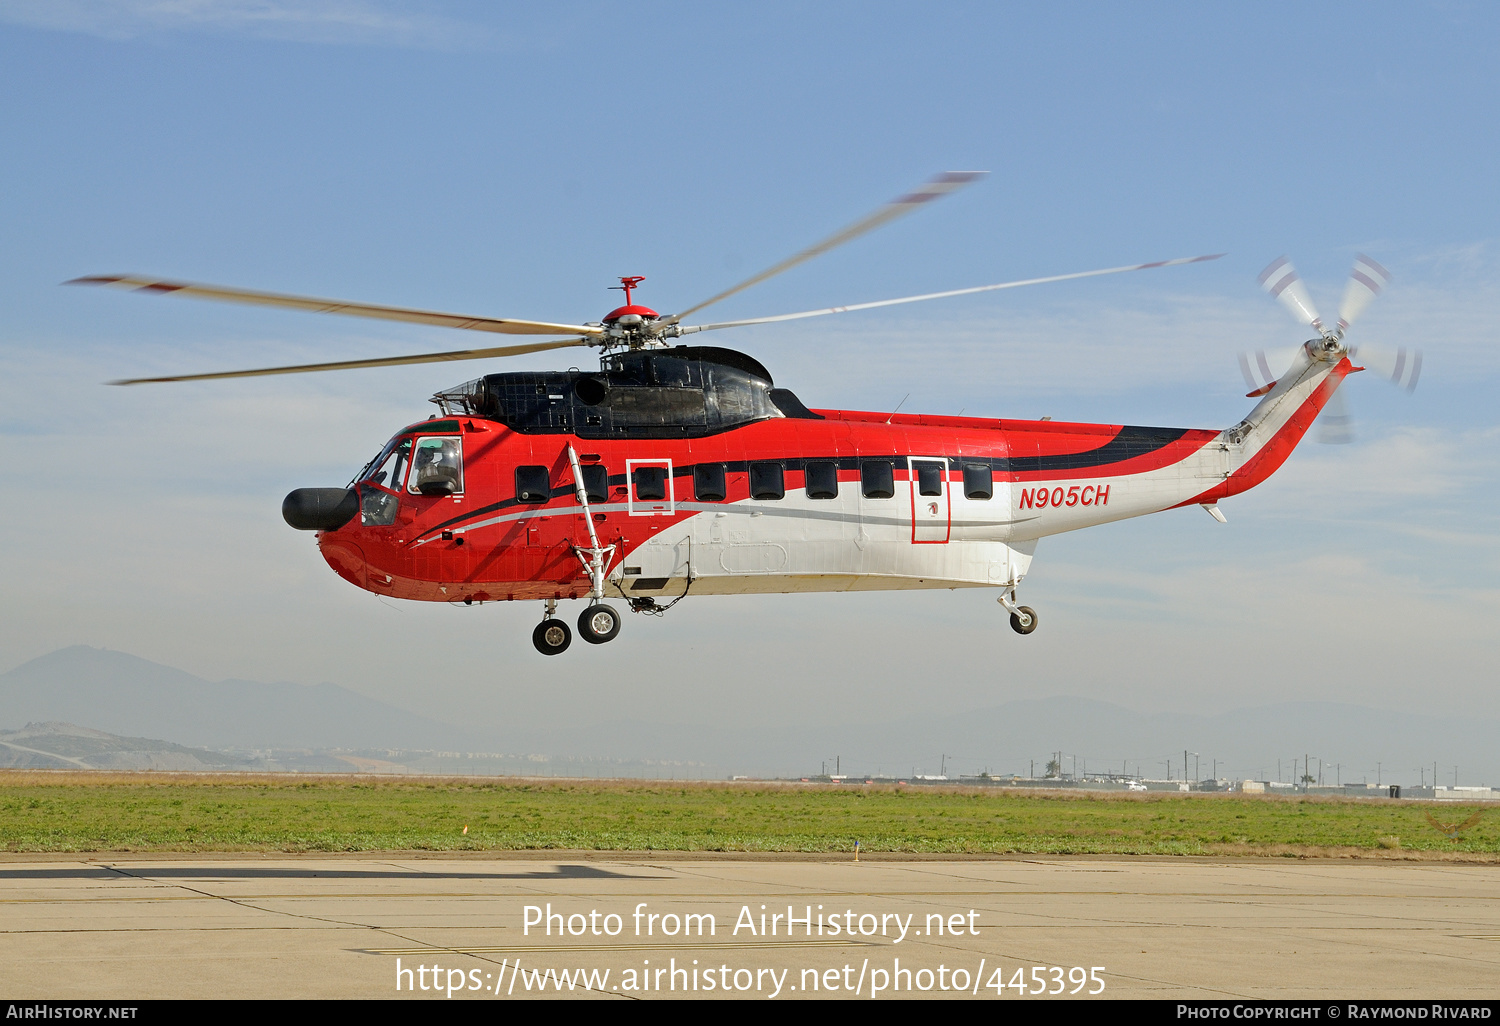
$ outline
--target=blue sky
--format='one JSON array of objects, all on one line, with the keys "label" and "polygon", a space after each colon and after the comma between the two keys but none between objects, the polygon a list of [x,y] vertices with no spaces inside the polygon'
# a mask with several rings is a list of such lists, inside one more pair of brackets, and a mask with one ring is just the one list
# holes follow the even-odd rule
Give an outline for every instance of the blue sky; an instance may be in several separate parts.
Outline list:
[{"label": "blue sky", "polygon": [[[950,712],[1030,695],[1083,694],[1141,708],[1223,709],[1298,696],[1500,717],[1493,681],[1499,604],[1495,469],[1500,459],[1497,214],[1500,12],[1485,4],[836,4],[676,5],[0,0],[0,432],[13,455],[0,487],[10,529],[0,545],[0,662],[6,667],[72,642],[123,649],[206,676],[334,681],[441,718],[560,723],[582,706],[606,715],[655,710],[680,723],[888,720],[913,703]],[[1415,396],[1356,378],[1357,443],[1302,449],[1270,484],[1224,505],[1228,527],[1190,509],[1042,542],[1025,592],[1044,625],[1020,640],[986,592],[685,602],[663,623],[631,618],[618,642],[551,662],[538,688],[529,607],[393,608],[340,582],[276,511],[290,487],[341,483],[438,389],[482,372],[486,365],[407,368],[152,389],[105,389],[108,378],[458,348],[459,333],[56,287],[78,274],[128,272],[535,320],[594,320],[612,305],[614,276],[646,274],[641,300],[666,311],[699,301],[944,169],[988,169],[987,181],[714,309],[717,320],[1225,250],[1220,262],[723,334],[815,406],[909,410],[1223,427],[1247,410],[1235,352],[1297,343],[1305,334],[1256,289],[1255,274],[1281,252],[1293,256],[1325,314],[1333,313],[1354,253],[1369,252],[1396,277],[1350,338],[1423,348],[1426,364]],[[894,639],[957,632],[980,643],[938,673]],[[776,674],[757,673],[734,648],[750,630],[785,654]],[[724,661],[717,681],[681,674],[683,651]],[[514,370],[588,360],[566,354],[516,359]]]}]

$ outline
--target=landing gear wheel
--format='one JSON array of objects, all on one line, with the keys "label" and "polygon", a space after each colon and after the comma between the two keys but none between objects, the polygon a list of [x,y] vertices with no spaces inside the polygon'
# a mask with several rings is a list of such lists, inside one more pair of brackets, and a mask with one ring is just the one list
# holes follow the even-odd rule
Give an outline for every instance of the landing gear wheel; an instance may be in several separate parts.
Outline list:
[{"label": "landing gear wheel", "polygon": [[556,655],[566,650],[571,642],[572,634],[566,623],[559,619],[545,619],[534,629],[532,641],[537,650],[544,655]]},{"label": "landing gear wheel", "polygon": [[579,634],[583,640],[592,644],[602,644],[611,640],[617,636],[621,627],[621,621],[619,615],[610,605],[596,604],[588,607],[584,610],[577,621]]},{"label": "landing gear wheel", "polygon": [[1037,616],[1032,608],[1025,606],[1020,606],[1018,611],[1028,619],[1024,623],[1021,615],[1012,612],[1010,619],[1010,623],[1013,630],[1022,635],[1027,635],[1033,632],[1037,626]]}]

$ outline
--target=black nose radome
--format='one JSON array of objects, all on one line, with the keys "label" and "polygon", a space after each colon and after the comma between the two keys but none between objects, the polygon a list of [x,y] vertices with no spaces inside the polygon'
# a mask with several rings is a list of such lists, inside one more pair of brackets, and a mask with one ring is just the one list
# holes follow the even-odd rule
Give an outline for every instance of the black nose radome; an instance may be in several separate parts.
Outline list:
[{"label": "black nose radome", "polygon": [[299,530],[330,531],[340,528],[359,513],[359,499],[355,489],[335,488],[300,488],[289,493],[284,500],[282,510],[283,519],[292,527]]}]

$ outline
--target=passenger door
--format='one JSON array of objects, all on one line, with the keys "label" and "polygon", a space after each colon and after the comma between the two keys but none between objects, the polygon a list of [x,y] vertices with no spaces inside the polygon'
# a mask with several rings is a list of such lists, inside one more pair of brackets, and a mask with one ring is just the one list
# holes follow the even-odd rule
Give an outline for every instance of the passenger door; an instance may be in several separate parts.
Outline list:
[{"label": "passenger door", "polygon": [[912,543],[946,544],[949,540],[951,531],[950,485],[947,459],[940,457],[914,457],[908,459],[912,523]]}]

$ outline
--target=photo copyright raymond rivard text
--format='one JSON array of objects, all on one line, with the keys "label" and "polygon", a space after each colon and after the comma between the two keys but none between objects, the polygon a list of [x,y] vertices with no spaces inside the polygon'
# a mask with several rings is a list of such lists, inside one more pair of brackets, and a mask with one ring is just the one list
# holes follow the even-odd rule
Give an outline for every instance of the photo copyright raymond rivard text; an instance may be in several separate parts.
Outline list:
[{"label": "photo copyright raymond rivard text", "polygon": [[[564,941],[542,955],[484,947],[491,969],[463,968],[396,959],[396,991],[450,998],[456,995],[518,997],[575,992],[616,992],[624,994],[725,994],[773,998],[792,993],[876,998],[887,995],[949,994],[974,997],[1096,995],[1105,992],[1104,966],[1001,965],[984,956],[958,966],[902,964],[900,956],[818,964],[813,956],[804,967],[733,964],[691,949],[695,940],[775,946],[821,938],[825,943],[899,944],[911,937],[979,937],[979,911],[910,914],[826,910],[824,905],[787,906],[786,913],[743,905],[732,926],[712,913],[655,912],[643,901],[630,913],[554,911],[552,904],[523,906],[521,924],[524,950],[550,937]],[[610,938],[630,938],[632,950],[643,940],[662,938],[666,956],[623,967],[561,968],[548,961],[570,954],[567,938],[599,938],[606,951]],[[467,953],[460,947],[444,952],[456,957]],[[677,953],[666,953],[666,945],[681,946]],[[591,952],[602,948],[588,941]]]}]

